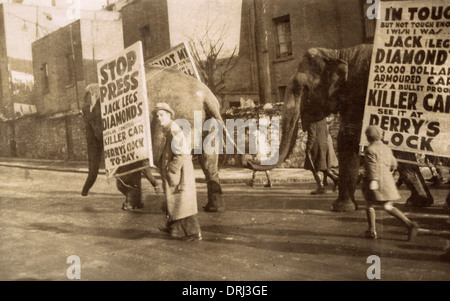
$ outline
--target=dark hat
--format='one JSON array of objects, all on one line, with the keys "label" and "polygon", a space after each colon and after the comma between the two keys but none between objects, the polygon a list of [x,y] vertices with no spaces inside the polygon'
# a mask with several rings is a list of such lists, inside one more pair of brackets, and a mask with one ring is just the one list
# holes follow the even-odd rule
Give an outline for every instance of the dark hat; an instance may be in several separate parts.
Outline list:
[{"label": "dark hat", "polygon": [[382,136],[382,131],[380,127],[375,125],[369,125],[366,129],[365,133],[368,140],[373,141],[381,140]]},{"label": "dark hat", "polygon": [[155,108],[152,112],[153,115],[157,113],[159,110],[163,110],[168,112],[172,115],[172,119],[175,115],[175,113],[174,112],[167,103],[157,103]]}]

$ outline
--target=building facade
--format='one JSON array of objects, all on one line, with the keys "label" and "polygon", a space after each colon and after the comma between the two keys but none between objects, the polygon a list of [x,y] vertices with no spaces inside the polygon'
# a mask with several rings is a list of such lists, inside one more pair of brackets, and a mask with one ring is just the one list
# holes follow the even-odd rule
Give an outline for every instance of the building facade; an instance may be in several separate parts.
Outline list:
[{"label": "building facade", "polygon": [[111,13],[101,16],[96,15],[94,19],[80,19],[32,43],[33,63],[33,70],[35,78],[36,102],[36,108],[40,115],[45,115],[80,110],[82,105],[85,87],[89,84],[97,81],[97,63],[110,57],[124,48],[121,19],[119,13]]},{"label": "building facade", "polygon": [[129,1],[119,1],[110,7],[111,10],[119,9],[122,17],[124,44],[125,48],[133,44],[138,41],[142,41],[144,60],[147,60],[171,48],[170,42],[169,21],[167,0],[149,0]]},{"label": "building facade", "polygon": [[[81,11],[79,20],[74,21],[67,18],[68,7],[39,7],[15,4],[0,4],[0,121],[0,156],[16,155],[20,157],[85,160],[87,156],[83,122],[79,111],[83,103],[84,89],[87,84],[97,81],[96,64],[137,41],[142,41],[145,59],[149,59],[170,48],[169,14],[167,0],[120,0],[106,6],[104,11]],[[255,103],[259,103],[259,88],[258,73],[261,67],[257,62],[256,34],[262,24],[265,29],[265,54],[268,58],[266,67],[269,75],[271,96],[269,102],[274,103],[283,101],[285,89],[305,51],[310,47],[343,48],[369,42],[373,39],[374,23],[365,17],[365,1],[355,0],[242,0],[239,61],[228,78],[224,92],[218,96],[224,111],[232,106],[239,106],[242,100],[252,99]],[[17,118],[14,111],[14,103],[33,105],[37,114]],[[255,7],[262,5],[260,22],[255,22]]]},{"label": "building facade", "polygon": [[270,71],[271,98],[270,102],[274,103],[283,101],[286,85],[295,72],[298,64],[306,50],[311,47],[336,48],[344,48],[373,41],[374,21],[366,18],[365,13],[367,6],[364,1],[356,0],[279,0],[275,1],[263,0],[242,0],[242,7],[239,58],[238,66],[233,70],[224,95],[220,95],[224,109],[233,106],[238,106],[240,97],[250,97],[258,105],[259,97],[258,67],[256,57],[256,48],[255,41],[258,30],[255,26],[255,5],[263,5],[262,21],[266,32],[266,48],[269,63],[267,67]]},{"label": "building facade", "polygon": [[0,156],[15,156],[27,158],[83,160],[87,159],[86,148],[85,129],[80,110],[83,104],[84,90],[87,84],[97,81],[97,63],[112,56],[118,51],[123,49],[123,35],[120,14],[116,12],[95,11],[90,12],[82,11],[83,17],[46,35],[30,44],[31,56],[31,73],[33,80],[33,92],[29,100],[36,109],[36,114],[9,118],[2,117],[4,121],[0,127]]}]

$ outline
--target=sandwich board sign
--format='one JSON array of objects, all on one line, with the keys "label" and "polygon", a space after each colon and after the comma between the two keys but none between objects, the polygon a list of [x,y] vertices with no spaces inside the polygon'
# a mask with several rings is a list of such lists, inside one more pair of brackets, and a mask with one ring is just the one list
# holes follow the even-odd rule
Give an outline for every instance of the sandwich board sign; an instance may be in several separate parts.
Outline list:
[{"label": "sandwich board sign", "polygon": [[167,51],[160,54],[150,59],[145,62],[145,66],[159,65],[168,68],[173,68],[192,76],[200,80],[201,80],[199,75],[194,61],[187,44],[184,42]]},{"label": "sandwich board sign", "polygon": [[97,70],[100,93],[101,113],[103,128],[103,139],[106,175],[108,179],[132,173],[144,169],[153,165],[149,109],[148,105],[145,72],[142,50],[142,42],[139,41],[106,60],[98,63]]},{"label": "sandwich board sign", "polygon": [[363,132],[360,139],[361,149],[368,143],[364,134],[364,129],[369,125],[378,125],[384,132],[383,140],[391,149],[419,154],[446,157],[450,157],[450,9],[449,2],[444,0],[425,0],[423,1],[410,1],[380,2],[380,19],[377,20],[363,122]]}]

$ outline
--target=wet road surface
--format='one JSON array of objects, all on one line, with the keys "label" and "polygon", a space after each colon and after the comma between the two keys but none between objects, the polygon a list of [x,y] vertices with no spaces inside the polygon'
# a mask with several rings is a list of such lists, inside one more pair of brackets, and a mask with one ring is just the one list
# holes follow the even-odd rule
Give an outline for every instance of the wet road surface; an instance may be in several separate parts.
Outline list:
[{"label": "wet road surface", "polygon": [[[309,194],[315,185],[306,183],[280,183],[271,188],[265,188],[260,183],[253,189],[242,183],[228,184],[223,187],[228,210],[221,213],[206,213],[201,209],[207,203],[206,184],[197,183],[199,215],[204,240],[199,242],[186,242],[170,239],[157,229],[164,223],[164,216],[160,208],[165,196],[155,192],[148,182],[143,179],[145,208],[131,212],[120,210],[124,198],[115,187],[115,183],[100,176],[87,197],[82,197],[80,193],[86,174],[0,167],[0,280],[68,280],[67,271],[72,264],[66,260],[71,254],[79,257],[81,265],[81,280],[170,280],[197,281],[201,280],[230,281],[367,280],[368,256],[376,255],[380,258],[381,280],[450,280],[450,264],[440,257],[450,245],[449,211],[443,205],[449,186],[431,190],[436,203],[430,208],[410,208],[402,204],[396,205],[423,228],[414,242],[407,242],[407,231],[399,221],[383,212],[377,211],[378,241],[367,240],[362,236],[367,226],[363,197],[358,189],[356,197],[361,209],[353,212],[337,213],[329,211],[331,204],[338,195],[330,190],[326,195],[314,196]],[[410,194],[404,187],[400,192],[404,201]]]}]

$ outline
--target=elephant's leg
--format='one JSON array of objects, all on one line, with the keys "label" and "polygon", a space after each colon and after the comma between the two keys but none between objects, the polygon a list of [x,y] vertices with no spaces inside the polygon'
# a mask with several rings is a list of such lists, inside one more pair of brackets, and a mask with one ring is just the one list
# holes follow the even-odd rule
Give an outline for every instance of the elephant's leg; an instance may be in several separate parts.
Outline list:
[{"label": "elephant's leg", "polygon": [[[434,199],[430,192],[420,171],[420,168],[416,165],[403,163],[399,163],[397,169],[399,171],[400,177],[411,192],[411,196],[407,199],[406,203],[414,206],[420,207],[429,206],[434,203]],[[403,159],[411,161],[416,161],[415,154],[402,152],[394,151],[395,156],[399,159]]]},{"label": "elephant's leg", "polygon": [[140,171],[135,173],[118,178],[116,183],[117,187],[126,197],[126,199],[122,206],[122,209],[126,210],[130,209],[143,208],[143,205],[141,197],[141,175]]},{"label": "elephant's leg", "polygon": [[89,127],[86,134],[87,139],[88,157],[89,167],[88,176],[83,187],[81,194],[83,196],[87,196],[90,189],[95,182],[98,175],[103,149],[103,141],[98,141],[95,136],[90,127]]},{"label": "elephant's leg", "polygon": [[199,162],[205,176],[207,184],[208,200],[208,204],[204,208],[205,211],[210,212],[220,212],[225,210],[225,203],[222,196],[223,192],[220,183],[219,175],[218,170],[218,154],[211,154],[211,155],[203,153],[203,154],[199,156]]},{"label": "elephant's leg", "polygon": [[338,146],[339,168],[338,198],[332,205],[332,210],[338,212],[355,210],[357,208],[354,196],[358,179],[358,173],[360,165],[360,157],[358,153],[358,144],[355,133],[340,131],[338,135]]}]

